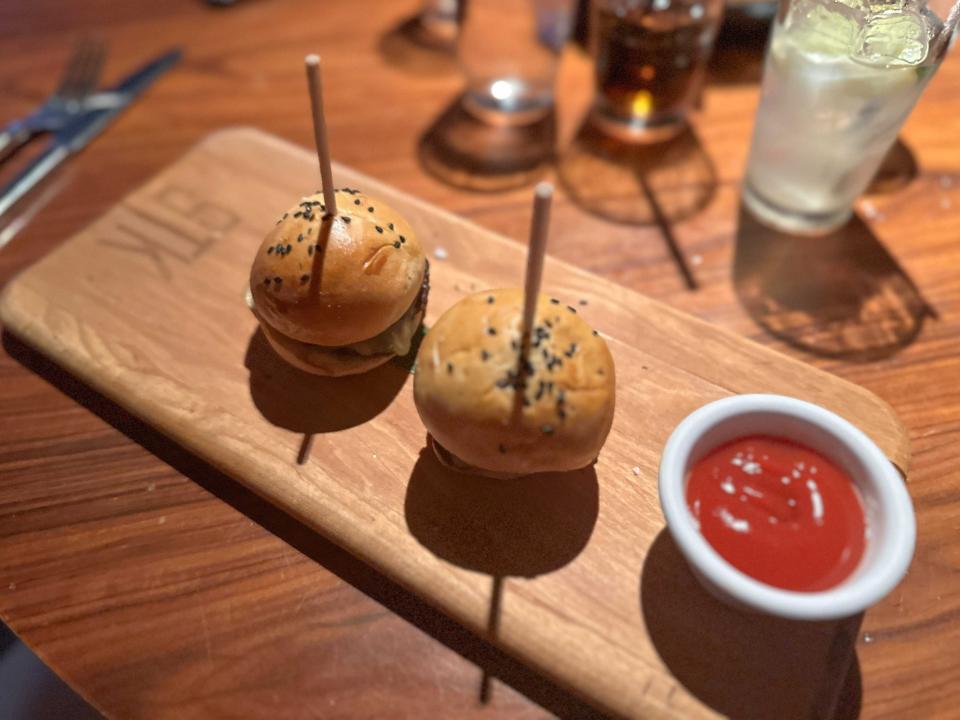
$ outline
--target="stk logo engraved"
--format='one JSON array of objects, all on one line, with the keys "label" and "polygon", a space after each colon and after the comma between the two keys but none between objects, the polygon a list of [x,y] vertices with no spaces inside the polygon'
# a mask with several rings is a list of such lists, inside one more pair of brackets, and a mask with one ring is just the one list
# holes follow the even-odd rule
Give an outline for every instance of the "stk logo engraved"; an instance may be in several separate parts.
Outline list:
[{"label": "stk logo engraved", "polygon": [[[143,256],[151,264],[162,279],[169,281],[173,279],[175,267],[179,264],[190,265],[218,242],[219,238],[238,224],[241,218],[233,211],[205,200],[198,199],[187,189],[175,186],[167,186],[151,197],[145,208],[123,203],[122,207],[130,217],[120,219],[110,234],[98,241],[99,245]],[[171,213],[176,217],[186,222],[171,221]]]}]

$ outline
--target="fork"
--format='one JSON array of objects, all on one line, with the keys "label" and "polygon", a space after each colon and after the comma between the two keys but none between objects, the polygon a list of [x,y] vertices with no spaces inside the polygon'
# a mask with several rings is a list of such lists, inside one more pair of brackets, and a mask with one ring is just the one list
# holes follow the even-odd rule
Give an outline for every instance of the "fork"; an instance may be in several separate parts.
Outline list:
[{"label": "fork", "polygon": [[85,101],[96,89],[99,82],[104,56],[103,43],[98,39],[85,38],[79,41],[63,72],[59,85],[41,106],[24,118],[15,120],[0,131],[0,163],[6,160],[36,135],[43,132],[54,132],[62,128],[70,120],[85,109]]}]

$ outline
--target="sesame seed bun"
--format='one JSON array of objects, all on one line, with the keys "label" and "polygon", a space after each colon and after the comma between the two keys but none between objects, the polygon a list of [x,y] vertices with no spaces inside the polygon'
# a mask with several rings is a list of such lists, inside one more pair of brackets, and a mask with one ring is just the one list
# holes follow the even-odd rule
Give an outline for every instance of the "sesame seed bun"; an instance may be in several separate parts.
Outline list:
[{"label": "sesame seed bun", "polygon": [[262,243],[251,267],[250,286],[258,317],[276,333],[294,340],[331,348],[360,342],[376,336],[399,320],[411,306],[423,284],[426,260],[421,246],[409,224],[393,209],[359,191],[345,188],[336,190],[337,216],[324,219],[325,207],[322,194],[307,197],[284,214]]},{"label": "sesame seed bun", "polygon": [[445,312],[425,337],[418,352],[414,388],[416,407],[435,444],[439,444],[438,455],[448,466],[496,477],[520,476],[541,472],[574,470],[593,464],[611,428],[615,401],[615,369],[608,346],[573,309],[545,296],[539,296],[523,388],[519,371],[523,294],[519,288],[484,291],[462,300]]}]

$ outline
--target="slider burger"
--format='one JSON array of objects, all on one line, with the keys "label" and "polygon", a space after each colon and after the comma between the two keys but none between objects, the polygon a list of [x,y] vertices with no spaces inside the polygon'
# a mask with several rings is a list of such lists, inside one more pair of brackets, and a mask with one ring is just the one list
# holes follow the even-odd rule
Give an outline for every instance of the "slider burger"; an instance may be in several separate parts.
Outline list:
[{"label": "slider burger", "polygon": [[577,469],[593,464],[610,430],[614,414],[615,374],[613,359],[605,341],[580,318],[575,309],[543,295],[539,296],[526,359],[521,359],[523,290],[499,289],[468,296],[446,311],[425,337],[418,352],[413,396],[420,416],[430,434],[435,451],[442,463],[461,471],[502,478]]},{"label": "slider burger", "polygon": [[297,367],[319,375],[340,376],[365,372],[409,351],[424,316],[429,285],[427,259],[410,225],[395,210],[355,189],[343,188],[336,190],[337,215],[326,218],[322,193],[305,198],[280,218],[258,250],[251,269],[247,303],[257,317],[267,339],[280,356]]}]

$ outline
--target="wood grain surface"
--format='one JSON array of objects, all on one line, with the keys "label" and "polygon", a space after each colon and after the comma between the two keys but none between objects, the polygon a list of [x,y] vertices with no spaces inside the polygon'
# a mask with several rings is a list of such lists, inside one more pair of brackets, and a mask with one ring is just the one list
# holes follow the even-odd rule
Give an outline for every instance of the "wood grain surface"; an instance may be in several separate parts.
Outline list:
[{"label": "wood grain surface", "polygon": [[[658,654],[656,631],[648,627],[687,572],[680,561],[660,568],[661,555],[650,551],[663,527],[656,490],[660,450],[675,425],[699,405],[734,393],[775,392],[811,400],[839,412],[867,432],[902,469],[910,464],[906,433],[887,405],[863,389],[551,258],[545,264],[542,291],[559,299],[556,319],[576,311],[602,330],[613,353],[619,379],[614,426],[596,465],[579,472],[500,482],[448,473],[425,445],[407,369],[398,362],[350,379],[317,378],[288,367],[270,349],[241,298],[264,229],[318,179],[314,154],[251,129],[219,131],[75,237],[8,284],[0,298],[0,315],[5,327],[103,394],[491,642],[611,713],[630,717],[713,716],[711,710],[677,684]],[[398,211],[415,229],[433,263],[427,325],[466,294],[521,282],[526,258],[521,246],[341,166],[334,167],[338,185],[359,188]],[[834,648],[841,624],[827,624],[803,644],[807,666],[821,671],[810,682],[794,683],[798,651],[787,662],[754,635],[754,618],[718,609],[700,619],[717,634],[724,628],[754,655],[750,675],[756,688],[776,688],[770,716],[821,717],[841,687],[850,654]],[[313,439],[309,463],[296,464],[305,435]],[[637,598],[641,576],[657,573],[657,584]]]},{"label": "wood grain surface", "polygon": [[[109,715],[127,717],[204,717],[216,715],[359,717],[584,716],[591,710],[560,688],[510,660],[153,432],[6,335],[0,380],[0,616],[69,682]],[[671,228],[701,287],[688,293],[656,227],[617,225],[584,213],[562,189],[555,200],[552,254],[859,383],[890,402],[909,430],[913,453],[909,486],[918,514],[918,550],[909,575],[894,594],[866,615],[841,706],[849,717],[953,717],[960,692],[960,666],[951,650],[960,640],[960,553],[957,442],[960,437],[960,284],[958,280],[960,208],[960,60],[948,58],[905,127],[886,187],[860,204],[861,220],[840,237],[814,244],[769,236],[738,213],[737,195],[757,98],[758,54],[749,48],[721,52],[693,127],[717,182],[705,208]],[[108,81],[173,43],[186,45],[186,61],[21,208],[36,215],[0,253],[2,282],[75,233],[214,129],[237,124],[254,124],[308,147],[311,140],[300,62],[309,50],[324,53],[331,142],[338,160],[499,232],[522,239],[528,220],[528,189],[478,195],[446,187],[420,169],[417,141],[455,97],[461,81],[451,64],[400,53],[392,31],[415,11],[416,2],[324,3],[322,22],[312,0],[247,0],[223,12],[191,0],[69,3],[35,0],[0,6],[0,114],[5,119],[27,112],[50,91],[77,35],[99,31],[109,43]],[[589,62],[572,48],[561,65],[558,148],[567,149],[590,95]],[[677,680],[717,711],[750,716],[716,693],[716,671],[667,650]],[[704,601],[689,584],[690,601],[666,608],[668,617],[696,617]],[[488,706],[477,704],[480,669],[496,677]]]}]

